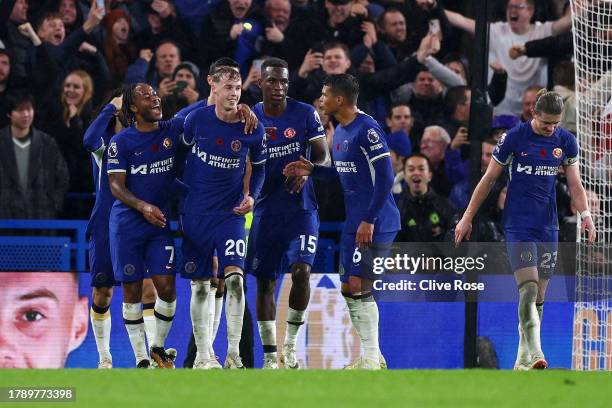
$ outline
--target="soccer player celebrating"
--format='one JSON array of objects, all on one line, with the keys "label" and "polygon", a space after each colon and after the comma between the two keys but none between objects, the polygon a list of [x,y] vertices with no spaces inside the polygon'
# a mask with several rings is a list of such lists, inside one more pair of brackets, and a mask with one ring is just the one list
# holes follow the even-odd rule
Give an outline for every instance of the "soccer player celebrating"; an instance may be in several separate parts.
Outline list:
[{"label": "soccer player celebrating", "polygon": [[[112,357],[109,346],[110,342],[111,320],[109,309],[113,293],[113,286],[118,284],[114,278],[110,251],[108,222],[114,199],[110,191],[106,169],[108,156],[107,148],[113,135],[124,128],[119,118],[121,109],[122,101],[121,91],[117,91],[109,103],[105,105],[100,113],[85,132],[83,142],[86,149],[92,153],[92,164],[94,168],[94,182],[96,190],[96,199],[88,225],[87,232],[90,238],[89,251],[91,278],[91,285],[93,289],[90,316],[94,335],[99,355],[99,368],[112,368]],[[148,343],[152,344],[155,333],[155,317],[153,313],[156,294],[151,278],[144,280],[142,296],[143,308],[143,316]],[[167,353],[174,355],[176,351],[168,348]]]},{"label": "soccer player celebrating", "polygon": [[123,316],[138,367],[146,367],[150,365],[145,344],[143,314],[141,301],[142,283],[146,270],[151,275],[158,295],[154,308],[156,320],[155,338],[150,348],[150,355],[160,368],[174,368],[173,362],[164,349],[164,343],[170,329],[176,306],[174,250],[173,238],[166,218],[168,202],[172,190],[168,187],[177,184],[173,171],[175,155],[183,129],[183,118],[162,122],[161,100],[154,89],[146,84],[140,83],[126,88],[122,103],[122,113],[131,126],[121,131],[111,139],[108,149],[107,170],[111,192],[116,199],[110,213],[109,227],[111,254],[115,279],[122,283],[124,297]]},{"label": "soccer player celebrating", "polygon": [[572,200],[582,219],[582,230],[588,230],[588,241],[593,242],[597,234],[588,207],[586,193],[581,183],[578,162],[578,146],[574,136],[569,132],[559,127],[563,109],[563,99],[559,94],[542,89],[537,96],[533,119],[515,127],[502,136],[493,153],[493,157],[484,175],[476,187],[466,210],[455,231],[455,242],[457,246],[464,238],[469,240],[473,218],[506,165],[510,176],[503,217],[508,254],[519,292],[518,314],[519,318],[519,344],[515,370],[543,369],[548,366],[541,348],[540,329],[545,293],[550,278],[554,271],[557,257],[558,225],[555,186],[555,179],[560,166],[564,166]]},{"label": "soccer player celebrating", "polygon": [[373,118],[359,111],[356,106],[359,89],[357,80],[350,74],[328,76],[324,83],[321,99],[321,107],[326,114],[333,115],[339,123],[333,137],[333,151],[334,167],[314,165],[302,156],[299,161],[289,163],[284,170],[285,176],[306,176],[339,177],[345,196],[346,219],[341,240],[341,262],[344,272],[341,276],[342,285],[341,289],[347,303],[351,320],[361,340],[364,354],[351,368],[378,369],[386,365],[379,349],[378,330],[379,312],[371,292],[373,280],[371,261],[374,257],[385,254],[400,228],[400,216],[391,193],[394,178],[389,151],[380,126]]},{"label": "soccer player celebrating", "polygon": [[[193,146],[187,158],[184,180],[190,189],[184,204],[182,220],[184,234],[183,249],[185,264],[180,276],[193,280],[190,309],[197,352],[193,367],[197,369],[221,368],[210,351],[208,299],[212,274],[213,256],[216,250],[219,261],[219,277],[225,279],[226,291],[226,314],[228,338],[228,349],[224,367],[229,368],[243,368],[239,350],[245,303],[243,284],[244,259],[246,251],[245,214],[251,210],[262,186],[265,173],[266,150],[264,128],[260,123],[252,135],[245,135],[238,107],[241,91],[241,75],[233,68],[221,67],[213,74],[211,91],[215,98],[215,105],[196,110],[187,116],[185,123],[184,141]],[[253,167],[248,191],[244,191],[242,183],[248,154]]]},{"label": "soccer player celebrating", "polygon": [[296,353],[296,342],[299,329],[304,322],[304,316],[310,294],[309,278],[317,247],[319,221],[312,179],[298,177],[284,178],[282,171],[286,164],[310,154],[315,164],[326,164],[329,157],[326,144],[326,136],[318,115],[312,106],[287,98],[289,82],[288,64],[282,59],[271,58],[264,61],[261,67],[261,78],[259,82],[263,95],[263,103],[258,103],[253,109],[265,129],[267,136],[268,158],[266,164],[264,185],[254,210],[254,220],[250,231],[247,255],[247,271],[257,276],[257,314],[259,331],[264,349],[264,368],[277,368],[276,329],[274,291],[277,274],[282,272],[281,261],[286,255],[292,278],[292,285],[289,297],[288,324],[281,360],[286,368],[299,369]]}]

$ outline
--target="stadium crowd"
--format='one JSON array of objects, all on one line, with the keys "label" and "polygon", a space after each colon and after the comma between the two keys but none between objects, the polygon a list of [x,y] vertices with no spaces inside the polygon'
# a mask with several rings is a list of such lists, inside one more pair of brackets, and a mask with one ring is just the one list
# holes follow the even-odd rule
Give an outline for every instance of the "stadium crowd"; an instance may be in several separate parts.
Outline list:
[{"label": "stadium crowd", "polygon": [[[398,241],[445,241],[470,197],[469,160],[480,160],[483,172],[491,158],[492,151],[504,131],[531,118],[537,91],[545,86],[562,94],[566,106],[561,127],[576,132],[574,81],[568,0],[498,0],[490,30],[490,69],[488,95],[495,112],[491,135],[482,143],[482,158],[469,157],[470,72],[475,26],[475,2],[431,0],[152,0],[107,0],[104,12],[94,2],[79,0],[2,0],[0,8],[0,218],[24,219],[89,218],[94,189],[90,154],[83,148],[83,135],[98,108],[120,85],[145,82],[160,92],[165,120],[183,108],[208,96],[206,74],[212,62],[223,56],[238,61],[243,80],[242,102],[252,105],[262,99],[258,82],[262,60],[269,56],[286,59],[291,70],[289,96],[317,107],[325,75],[350,72],[360,80],[359,108],[374,117],[386,130],[396,176],[393,189],[403,224]],[[501,215],[504,205],[506,179],[499,181],[485,204],[481,224],[482,241],[502,241]],[[342,221],[345,215],[340,186],[315,180],[321,221]],[[575,241],[576,210],[571,206],[567,184],[562,174],[557,180],[557,201],[562,240]],[[333,121],[320,112],[332,154]],[[589,192],[593,217],[598,217],[597,194]]]}]

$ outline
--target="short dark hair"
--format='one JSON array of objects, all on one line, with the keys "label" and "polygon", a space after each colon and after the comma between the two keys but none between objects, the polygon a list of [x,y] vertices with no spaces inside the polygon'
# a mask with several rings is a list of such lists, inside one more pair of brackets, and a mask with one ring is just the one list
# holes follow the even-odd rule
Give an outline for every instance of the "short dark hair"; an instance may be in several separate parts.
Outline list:
[{"label": "short dark hair", "polygon": [[393,110],[396,108],[404,106],[409,108],[411,111],[412,114],[412,110],[408,104],[409,103],[403,103],[399,102],[394,104],[389,108],[387,118],[392,118],[393,114]]},{"label": "short dark hair", "polygon": [[261,65],[261,70],[262,74],[264,72],[266,68],[270,67],[275,68],[284,68],[288,69],[288,64],[285,60],[278,58],[273,57],[265,59]]},{"label": "short dark hair", "polygon": [[496,146],[498,142],[493,138],[491,137],[486,137],[483,141],[483,143],[491,145]]},{"label": "short dark hair", "polygon": [[[35,29],[37,32],[41,27],[45,20],[55,20],[57,19],[62,20],[62,14],[56,11],[49,11],[44,13],[43,13],[36,22]],[[77,3],[77,7],[78,9],[78,5]]]},{"label": "short dark hair", "polygon": [[553,73],[553,84],[558,85],[564,86],[573,90],[575,86],[575,67],[573,62],[569,61],[561,61],[555,67]]},{"label": "short dark hair", "polygon": [[388,8],[384,10],[378,18],[377,21],[379,27],[383,29],[384,29],[385,19],[386,19],[386,15],[393,13],[399,13],[403,15],[402,11],[398,8],[394,6],[389,6]]},{"label": "short dark hair", "polygon": [[161,41],[155,48],[155,52],[154,53],[156,59],[157,57],[157,52],[161,46],[165,45],[166,44],[170,44],[177,48],[179,59],[182,59],[182,52],[180,47],[178,43],[171,39],[167,38]]},{"label": "short dark hair", "polygon": [[359,93],[359,82],[355,77],[349,74],[336,74],[334,75],[330,75],[325,78],[323,85],[329,87],[334,94],[342,96],[348,100],[351,104],[356,105]]},{"label": "short dark hair", "polygon": [[238,69],[240,68],[240,65],[234,59],[227,57],[223,57],[218,59],[211,64],[209,68],[208,75],[212,75],[221,67],[230,67]]},{"label": "short dark hair", "polygon": [[445,108],[448,114],[452,115],[459,104],[463,104],[467,101],[466,92],[470,90],[470,88],[464,85],[460,85],[449,88],[446,93],[445,100]]},{"label": "short dark hair", "polygon": [[0,55],[5,55],[10,59],[11,59],[11,55],[8,49],[4,48],[0,48]]},{"label": "short dark hair", "polygon": [[537,92],[536,101],[534,111],[538,114],[544,113],[551,115],[560,115],[563,110],[563,98],[558,93],[554,92],[550,92],[544,88]]},{"label": "short dark hair", "polygon": [[332,49],[339,48],[343,50],[345,54],[346,58],[350,59],[350,51],[347,45],[341,42],[337,41],[332,41],[325,44],[323,49],[323,53],[324,53]]},{"label": "short dark hair", "polygon": [[30,104],[34,109],[34,99],[32,95],[28,92],[24,90],[17,90],[8,95],[6,99],[6,105],[8,112],[16,111],[18,107],[25,104]]},{"label": "short dark hair", "polygon": [[431,163],[428,157],[421,153],[414,153],[409,156],[405,158],[404,165],[403,167],[405,167],[408,160],[412,158],[421,158],[425,160],[427,164],[428,168],[429,171],[432,172],[432,168]]}]

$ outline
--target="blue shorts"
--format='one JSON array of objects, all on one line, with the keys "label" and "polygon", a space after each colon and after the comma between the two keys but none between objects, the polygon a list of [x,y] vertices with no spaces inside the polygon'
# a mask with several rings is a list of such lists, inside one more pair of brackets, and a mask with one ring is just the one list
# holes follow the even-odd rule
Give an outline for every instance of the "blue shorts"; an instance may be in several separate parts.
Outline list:
[{"label": "blue shorts", "polygon": [[235,266],[244,271],[246,248],[245,217],[233,214],[221,215],[200,215],[183,214],[182,223],[184,236],[182,249],[184,262],[184,266],[180,272],[181,277],[188,279],[200,279],[213,277],[213,256],[218,256],[219,268],[217,278],[224,279],[224,269],[229,266]]},{"label": "blue shorts", "polygon": [[553,274],[556,266],[558,245],[558,230],[525,230],[521,231],[509,230],[505,230],[505,236],[507,251],[512,270],[513,272],[523,268],[536,266],[538,270],[539,275],[545,278],[550,278]]},{"label": "blue shorts", "polygon": [[120,284],[115,279],[113,270],[113,266],[110,253],[110,245],[108,233],[108,230],[100,233],[91,234],[89,244],[89,259],[91,278],[90,286],[98,288],[103,287],[112,287]]},{"label": "blue shorts", "polygon": [[315,258],[318,240],[319,219],[317,211],[301,211],[297,213],[280,214],[272,216],[254,216],[249,236],[246,266],[247,272],[264,279],[275,280],[278,276],[286,271],[281,270],[283,257],[289,267],[296,263],[303,263],[312,266]]},{"label": "blue shorts", "polygon": [[140,281],[155,275],[175,275],[175,250],[173,238],[169,229],[158,229],[151,233],[118,232],[113,230],[113,226],[111,223],[110,242],[110,248],[115,280],[122,282],[133,282]]},{"label": "blue shorts", "polygon": [[374,280],[379,278],[381,274],[374,270],[373,266],[376,258],[382,258],[388,256],[397,232],[385,232],[383,233],[375,233],[373,237],[373,244],[365,251],[357,248],[355,244],[356,233],[347,234],[343,233],[341,238],[340,259],[340,281],[347,284],[350,276],[355,276],[367,279]]}]

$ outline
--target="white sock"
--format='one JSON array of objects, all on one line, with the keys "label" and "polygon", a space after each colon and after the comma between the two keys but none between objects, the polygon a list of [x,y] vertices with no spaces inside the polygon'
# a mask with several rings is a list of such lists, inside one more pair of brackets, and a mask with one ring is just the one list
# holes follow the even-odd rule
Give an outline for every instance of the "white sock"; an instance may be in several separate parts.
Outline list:
[{"label": "white sock", "polygon": [[196,359],[201,360],[207,360],[211,357],[209,353],[210,347],[210,340],[208,320],[208,298],[210,291],[210,281],[191,281],[191,291],[190,312],[196,346],[197,350]]},{"label": "white sock", "polygon": [[214,310],[215,310],[214,318],[213,327],[211,338],[211,342],[215,342],[214,341],[217,335],[223,309],[223,294],[220,295],[222,296],[215,296]]},{"label": "white sock", "polygon": [[264,353],[265,357],[269,355],[276,359],[277,355],[276,334],[276,320],[271,320],[269,321],[258,321],[258,327],[260,336],[262,343]]},{"label": "white sock", "polygon": [[[111,316],[109,311],[109,307],[104,308],[100,308],[92,304],[92,308],[90,310],[90,318],[92,325],[93,331],[100,360],[103,358],[111,358],[110,349]],[[93,310],[96,308],[97,312]]]},{"label": "white sock", "polygon": [[243,282],[241,274],[233,273],[225,281],[227,291],[226,300],[226,314],[228,345],[228,355],[239,355],[239,346],[241,335],[243,320],[245,304]]},{"label": "white sock", "polygon": [[519,320],[525,339],[525,344],[529,353],[532,358],[537,357],[543,357],[543,353],[541,349],[540,336],[540,322],[535,302],[538,290],[538,284],[535,282],[526,282],[519,288],[519,294],[520,292],[518,310]]},{"label": "white sock", "polygon": [[516,364],[521,364],[525,365],[529,364],[531,357],[528,352],[526,345],[525,338],[520,322],[518,326],[519,338],[519,343],[517,353]]},{"label": "white sock", "polygon": [[287,329],[284,342],[285,345],[295,345],[297,341],[297,337],[300,329],[304,322],[305,310],[300,311],[293,309],[290,307],[288,308],[287,323]]},{"label": "white sock", "polygon": [[[380,353],[379,349],[378,332],[379,315],[377,305],[373,298],[370,296],[365,299],[356,299],[345,297],[353,323],[362,343],[365,358],[375,361],[379,361],[379,357]],[[359,293],[355,296],[362,296]]]},{"label": "white sock", "polygon": [[155,305],[154,312],[156,320],[156,327],[155,338],[153,344],[156,347],[165,347],[165,341],[171,328],[176,309],[176,299],[171,302],[167,302],[159,298],[157,298]]},{"label": "white sock", "polygon": [[214,341],[213,336],[214,328],[215,306],[215,295],[217,291],[217,287],[211,286],[210,291],[207,298],[208,306],[208,323],[209,331],[208,331],[210,339],[209,346],[209,353],[211,357],[215,355],[213,344]]},{"label": "white sock", "polygon": [[154,313],[154,309],[155,303],[153,302],[151,303],[143,304],[143,317],[146,336],[147,344],[151,347],[154,341],[156,330],[156,321]]},{"label": "white sock", "polygon": [[144,324],[142,312],[142,303],[123,303],[123,304],[122,314],[129,338],[137,363],[142,360],[149,359],[145,341],[145,337]]}]

